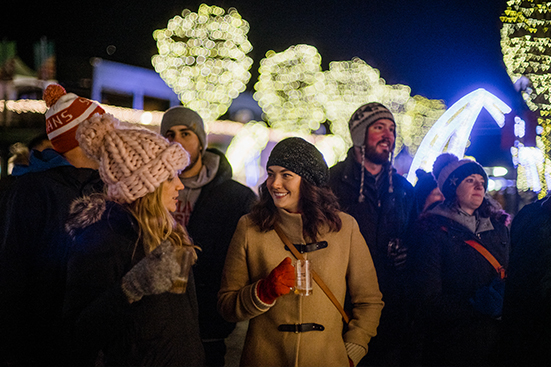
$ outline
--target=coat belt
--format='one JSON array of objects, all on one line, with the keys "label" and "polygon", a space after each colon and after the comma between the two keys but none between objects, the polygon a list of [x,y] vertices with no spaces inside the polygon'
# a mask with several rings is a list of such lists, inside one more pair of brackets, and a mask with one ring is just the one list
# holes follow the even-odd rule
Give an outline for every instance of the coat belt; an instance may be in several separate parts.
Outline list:
[{"label": "coat belt", "polygon": [[287,332],[292,332],[296,333],[312,331],[322,331],[326,328],[323,325],[314,323],[303,323],[301,324],[282,324],[278,326],[278,330],[280,331]]}]

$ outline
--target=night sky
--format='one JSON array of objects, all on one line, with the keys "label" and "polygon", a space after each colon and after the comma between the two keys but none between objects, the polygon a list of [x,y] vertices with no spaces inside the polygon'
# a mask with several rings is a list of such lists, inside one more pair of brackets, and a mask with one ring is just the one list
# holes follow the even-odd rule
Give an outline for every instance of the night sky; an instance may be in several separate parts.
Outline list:
[{"label": "night sky", "polygon": [[[480,87],[485,88],[513,107],[519,106],[519,99],[505,70],[500,45],[500,16],[506,8],[506,0],[427,0],[301,1],[216,0],[206,3],[224,8],[235,7],[250,24],[249,39],[255,49],[249,54],[254,60],[248,90],[252,89],[258,75],[259,62],[268,50],[282,51],[295,44],[304,43],[316,46],[322,57],[322,69],[327,70],[330,61],[349,60],[356,56],[378,69],[388,84],[405,84],[411,87],[413,95],[417,94],[433,99],[442,99],[448,107],[466,94]],[[17,41],[19,56],[33,68],[32,44],[44,36],[55,42],[58,60],[70,60],[85,64],[92,56],[153,69],[149,58],[158,52],[151,33],[156,29],[165,28],[168,20],[186,8],[196,12],[202,1],[179,1],[169,0],[147,1],[113,1],[86,2],[43,2],[36,5],[22,2],[5,5],[2,18],[10,17],[11,21],[2,22],[0,36],[5,39]],[[69,77],[75,71],[65,70],[64,62],[58,61],[58,78]],[[491,135],[495,133],[493,125],[482,122],[482,129]],[[109,56],[107,47],[114,44],[116,51]]]}]

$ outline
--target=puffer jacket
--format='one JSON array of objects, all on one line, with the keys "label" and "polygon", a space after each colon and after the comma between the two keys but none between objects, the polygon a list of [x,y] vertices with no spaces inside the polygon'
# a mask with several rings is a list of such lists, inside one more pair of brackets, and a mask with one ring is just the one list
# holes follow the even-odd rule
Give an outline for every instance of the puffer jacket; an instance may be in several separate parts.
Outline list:
[{"label": "puffer jacket", "polygon": [[67,229],[74,239],[74,248],[68,264],[67,286],[64,307],[64,317],[68,334],[68,347],[73,353],[70,363],[77,365],[94,365],[98,352],[102,350],[105,366],[202,366],[204,359],[204,353],[199,333],[197,304],[194,281],[191,275],[185,294],[164,293],[146,296],[130,305],[121,288],[121,282],[124,275],[146,255],[138,234],[138,225],[133,216],[122,206],[113,202],[106,202],[102,195],[82,199],[78,204],[78,212],[74,213],[67,224]]},{"label": "puffer jacket", "polygon": [[[498,278],[496,270],[485,257],[464,241],[475,240],[489,251],[503,267],[507,268],[509,252],[509,231],[505,224],[493,217],[487,218],[457,214],[447,203],[442,203],[421,217],[411,236],[410,257],[410,266],[411,296],[414,304],[413,337],[417,344],[417,357],[422,365],[464,365],[468,366],[487,365],[497,357],[498,339],[501,325],[500,320],[479,312],[473,303],[476,297],[476,292],[488,286]],[[460,221],[455,219],[465,218]]]},{"label": "puffer jacket", "polygon": [[[348,366],[348,358],[345,343],[355,343],[367,351],[368,343],[375,334],[383,305],[372,260],[356,222],[351,216],[341,213],[342,229],[338,232],[323,232],[318,239],[327,241],[327,247],[304,253],[305,258],[310,260],[314,269],[342,305],[348,288],[353,304],[351,321],[344,336],[341,314],[320,288],[314,283],[313,294],[309,296],[300,296],[293,293],[279,297],[271,307],[261,302],[255,290],[258,282],[265,277],[286,257],[293,257],[274,230],[262,233],[251,221],[248,215],[241,218],[229,249],[224,269],[221,288],[218,299],[218,307],[222,315],[230,321],[250,320],[241,361],[242,366]],[[301,215],[279,210],[281,228],[293,244],[304,244]],[[277,330],[281,324],[314,323],[323,325],[324,329],[298,333]]]}]

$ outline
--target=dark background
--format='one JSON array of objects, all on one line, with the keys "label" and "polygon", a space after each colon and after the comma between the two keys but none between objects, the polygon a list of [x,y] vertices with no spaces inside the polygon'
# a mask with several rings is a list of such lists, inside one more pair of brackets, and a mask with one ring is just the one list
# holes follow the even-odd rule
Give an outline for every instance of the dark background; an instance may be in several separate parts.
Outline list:
[{"label": "dark background", "polygon": [[[250,55],[254,60],[248,89],[252,90],[258,76],[259,62],[268,50],[282,51],[295,44],[304,43],[315,46],[322,57],[322,69],[327,70],[330,61],[349,60],[356,56],[378,69],[388,84],[404,84],[410,86],[413,95],[418,94],[431,99],[441,99],[448,107],[466,94],[478,88],[485,88],[516,110],[524,110],[525,106],[515,91],[504,66],[500,43],[501,15],[506,8],[506,0],[442,0],[310,1],[217,0],[206,3],[224,8],[235,7],[250,26],[248,37],[254,48]],[[19,56],[33,69],[33,44],[43,36],[55,42],[57,57],[57,79],[68,84],[91,77],[90,58],[97,57],[152,69],[150,58],[158,52],[152,34],[155,29],[165,28],[169,19],[187,9],[196,12],[202,1],[159,0],[155,1],[98,1],[90,2],[68,1],[32,2],[4,2],[1,12],[0,37],[16,42]],[[474,126],[473,143],[468,154],[473,154],[482,164],[491,151],[497,157],[505,151],[500,148],[501,131],[485,111]],[[111,55],[107,50],[112,45],[117,48]],[[503,159],[511,160],[506,151]],[[480,149],[472,150],[480,144]]]}]

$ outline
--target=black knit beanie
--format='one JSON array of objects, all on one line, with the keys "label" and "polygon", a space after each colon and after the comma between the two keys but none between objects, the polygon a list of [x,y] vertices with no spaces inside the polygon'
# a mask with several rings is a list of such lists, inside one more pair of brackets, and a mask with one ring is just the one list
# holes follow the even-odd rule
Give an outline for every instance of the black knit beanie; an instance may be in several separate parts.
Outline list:
[{"label": "black knit beanie", "polygon": [[416,169],[416,175],[418,179],[414,187],[415,204],[417,209],[418,213],[421,213],[424,207],[426,200],[431,193],[437,187],[437,183],[432,173],[425,171],[421,169]]},{"label": "black knit beanie", "polygon": [[328,178],[328,167],[320,151],[312,144],[301,138],[295,137],[291,137],[283,140],[276,144],[269,157],[266,167],[275,166],[281,166],[299,175],[307,180],[311,183],[317,186],[322,186],[327,184]]}]

